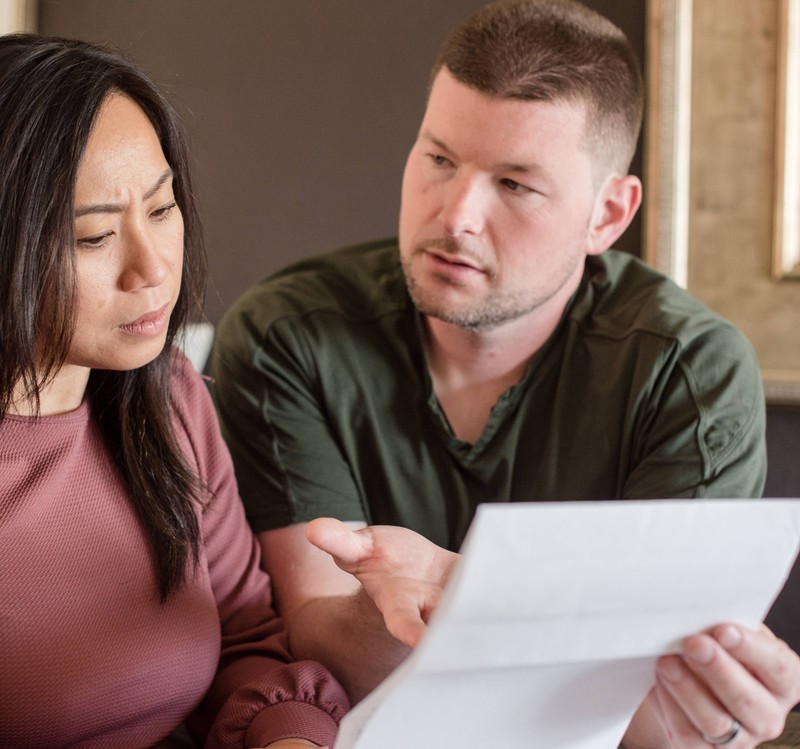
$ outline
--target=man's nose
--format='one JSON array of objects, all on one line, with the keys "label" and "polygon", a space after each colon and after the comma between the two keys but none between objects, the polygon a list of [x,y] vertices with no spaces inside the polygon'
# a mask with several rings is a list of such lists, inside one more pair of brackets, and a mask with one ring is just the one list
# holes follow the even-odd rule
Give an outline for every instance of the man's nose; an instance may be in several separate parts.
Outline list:
[{"label": "man's nose", "polygon": [[446,187],[446,193],[444,203],[439,218],[446,232],[454,237],[463,234],[480,234],[484,227],[488,202],[485,187],[478,178],[466,176],[462,177],[456,176]]}]

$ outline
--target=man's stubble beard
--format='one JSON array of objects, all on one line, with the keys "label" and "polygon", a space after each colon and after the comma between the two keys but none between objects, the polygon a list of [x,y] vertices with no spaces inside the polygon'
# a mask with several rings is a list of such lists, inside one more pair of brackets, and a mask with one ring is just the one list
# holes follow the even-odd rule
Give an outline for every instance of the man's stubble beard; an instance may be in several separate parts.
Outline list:
[{"label": "man's stubble beard", "polygon": [[[520,293],[503,293],[499,291],[490,291],[486,297],[473,303],[452,303],[438,297],[437,293],[423,288],[414,277],[411,260],[402,259],[402,266],[408,291],[414,305],[422,315],[429,316],[470,331],[482,331],[491,329],[520,318],[536,309],[549,298],[541,299],[524,299]],[[464,286],[451,279],[438,275],[438,281],[453,287]]]}]

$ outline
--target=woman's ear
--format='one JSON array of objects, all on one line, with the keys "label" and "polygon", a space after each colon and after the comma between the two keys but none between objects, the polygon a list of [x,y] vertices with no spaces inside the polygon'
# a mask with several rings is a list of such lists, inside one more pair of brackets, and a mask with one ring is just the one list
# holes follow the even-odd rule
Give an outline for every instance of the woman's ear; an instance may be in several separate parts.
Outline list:
[{"label": "woman's ear", "polygon": [[587,241],[587,255],[597,255],[605,251],[621,236],[632,220],[641,203],[642,195],[642,187],[640,179],[633,175],[620,176],[611,174],[606,180],[598,192]]}]

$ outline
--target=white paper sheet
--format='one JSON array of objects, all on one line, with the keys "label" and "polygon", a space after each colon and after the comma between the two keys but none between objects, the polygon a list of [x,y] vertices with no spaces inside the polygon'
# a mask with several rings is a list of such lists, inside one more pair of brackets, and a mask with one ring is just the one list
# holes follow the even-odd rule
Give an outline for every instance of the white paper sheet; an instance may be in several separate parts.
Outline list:
[{"label": "white paper sheet", "polygon": [[673,500],[481,504],[462,548],[463,557],[422,642],[401,667],[345,717],[334,749],[490,749],[616,749],[632,715],[653,683],[656,657],[675,650],[682,638],[720,622],[737,622],[751,627],[760,622],[785,581],[800,544],[800,500]]}]

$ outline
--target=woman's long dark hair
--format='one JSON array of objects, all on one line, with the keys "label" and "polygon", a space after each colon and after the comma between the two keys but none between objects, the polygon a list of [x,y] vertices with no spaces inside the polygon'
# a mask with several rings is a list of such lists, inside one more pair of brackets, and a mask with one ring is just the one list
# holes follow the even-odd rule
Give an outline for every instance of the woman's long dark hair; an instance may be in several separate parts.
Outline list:
[{"label": "woman's long dark hair", "polygon": [[196,503],[205,500],[204,488],[184,458],[174,434],[170,385],[172,364],[171,345],[177,331],[201,306],[207,266],[201,228],[190,179],[188,149],[176,113],[145,72],[116,51],[80,41],[25,34],[0,36],[0,345],[0,422],[20,392],[38,408],[41,392],[67,359],[75,326],[76,278],[74,222],[74,190],[79,165],[98,111],[109,94],[120,92],[138,104],[152,123],[174,176],[174,196],[184,218],[184,264],[179,298],[171,317],[164,351],[151,363],[132,371],[92,371],[87,394],[149,539],[154,556],[162,601],[180,587],[198,560],[200,535]]}]

